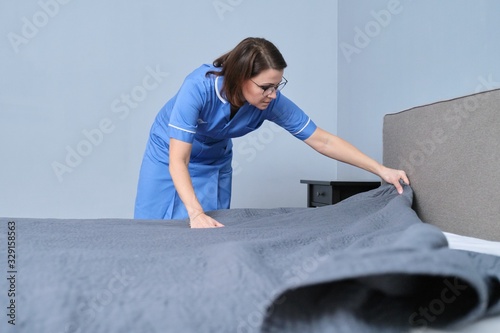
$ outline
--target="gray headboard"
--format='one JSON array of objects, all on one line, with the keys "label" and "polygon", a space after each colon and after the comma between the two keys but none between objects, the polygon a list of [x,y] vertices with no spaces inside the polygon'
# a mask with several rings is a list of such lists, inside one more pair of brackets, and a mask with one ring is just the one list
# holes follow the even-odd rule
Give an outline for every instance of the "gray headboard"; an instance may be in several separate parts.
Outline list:
[{"label": "gray headboard", "polygon": [[423,221],[435,225],[444,231],[491,240],[500,241],[500,89],[497,89],[418,107],[385,116],[383,131],[383,156],[384,164],[390,167],[404,169],[408,174],[414,193],[414,209]]}]

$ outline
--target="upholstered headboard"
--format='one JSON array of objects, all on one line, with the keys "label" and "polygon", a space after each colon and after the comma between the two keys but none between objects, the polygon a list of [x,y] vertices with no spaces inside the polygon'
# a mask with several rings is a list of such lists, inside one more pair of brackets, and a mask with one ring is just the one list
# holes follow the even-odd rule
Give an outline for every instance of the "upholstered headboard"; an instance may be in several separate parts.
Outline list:
[{"label": "upholstered headboard", "polygon": [[404,169],[408,174],[414,193],[414,209],[423,221],[435,225],[445,231],[458,234],[490,240],[500,241],[500,89],[497,89],[414,108],[394,114],[389,114],[384,117],[383,137],[383,154],[384,164],[390,167]]}]

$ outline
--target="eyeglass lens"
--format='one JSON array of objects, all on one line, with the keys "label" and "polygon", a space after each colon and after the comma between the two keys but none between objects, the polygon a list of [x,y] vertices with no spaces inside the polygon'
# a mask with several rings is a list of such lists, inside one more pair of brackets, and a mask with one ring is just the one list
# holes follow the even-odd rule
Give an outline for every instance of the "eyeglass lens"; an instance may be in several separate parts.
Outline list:
[{"label": "eyeglass lens", "polygon": [[276,91],[280,91],[285,86],[287,82],[286,79],[280,83],[276,86],[271,86],[264,90],[263,93],[264,96],[267,96],[272,94]]}]

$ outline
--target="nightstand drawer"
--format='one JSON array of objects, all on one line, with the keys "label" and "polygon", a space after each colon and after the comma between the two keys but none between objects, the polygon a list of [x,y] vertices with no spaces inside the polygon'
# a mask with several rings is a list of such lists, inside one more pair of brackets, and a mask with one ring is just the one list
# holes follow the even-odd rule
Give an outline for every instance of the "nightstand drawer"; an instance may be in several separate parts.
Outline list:
[{"label": "nightstand drawer", "polygon": [[309,200],[317,206],[322,205],[331,205],[333,202],[333,190],[331,186],[321,185],[312,185],[311,187],[310,196]]},{"label": "nightstand drawer", "polygon": [[317,207],[335,204],[353,195],[363,192],[371,190],[380,186],[381,182],[365,181],[327,181],[305,180],[300,180],[301,183],[307,184],[307,207]]}]

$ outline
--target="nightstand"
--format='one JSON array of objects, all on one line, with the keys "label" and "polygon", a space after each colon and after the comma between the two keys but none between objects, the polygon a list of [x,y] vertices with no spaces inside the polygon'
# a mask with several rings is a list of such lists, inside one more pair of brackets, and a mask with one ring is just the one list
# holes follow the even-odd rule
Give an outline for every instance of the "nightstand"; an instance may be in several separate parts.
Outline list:
[{"label": "nightstand", "polygon": [[305,180],[300,180],[300,183],[307,184],[307,207],[318,207],[337,203],[353,195],[377,188],[382,184],[380,182],[366,181],[327,181]]}]

